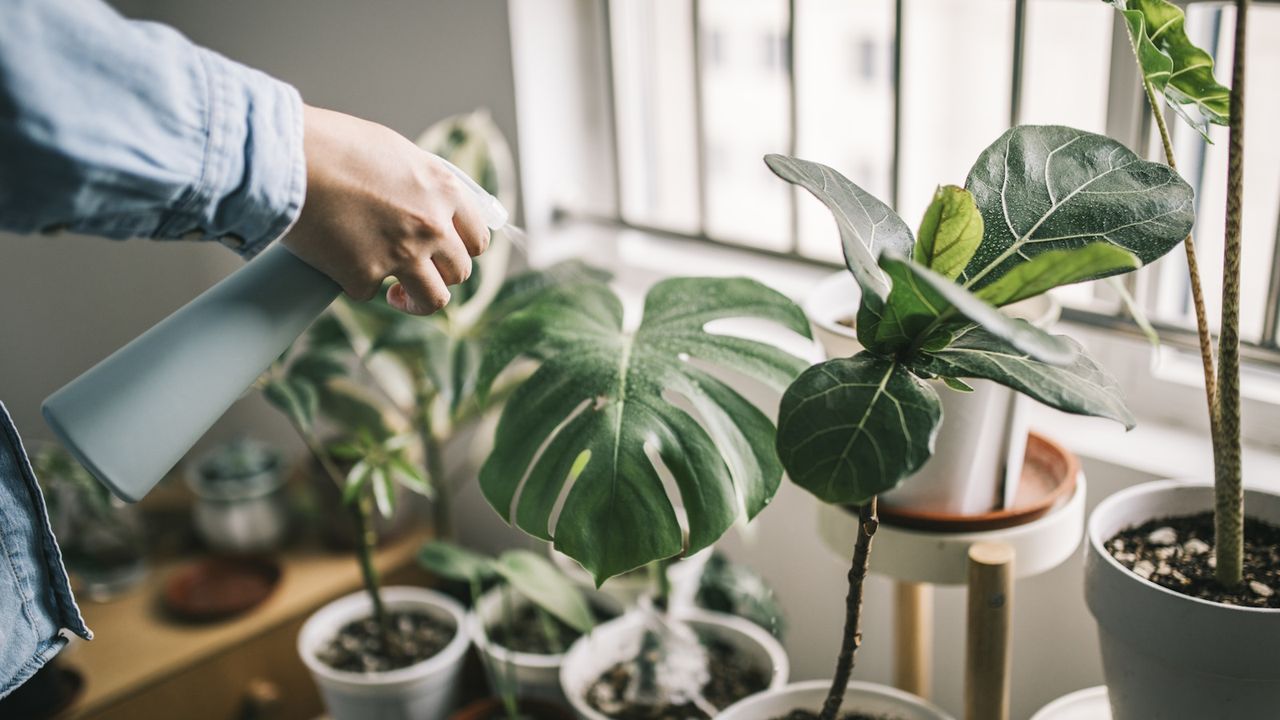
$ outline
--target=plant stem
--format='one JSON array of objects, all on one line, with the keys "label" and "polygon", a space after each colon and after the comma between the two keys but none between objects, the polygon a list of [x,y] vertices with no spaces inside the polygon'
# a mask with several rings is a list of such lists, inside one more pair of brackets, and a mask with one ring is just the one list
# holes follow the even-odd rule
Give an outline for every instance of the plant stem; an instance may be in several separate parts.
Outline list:
[{"label": "plant stem", "polygon": [[[1220,441],[1218,394],[1213,353],[1213,340],[1209,329],[1200,273],[1196,250],[1192,234],[1188,233],[1184,241],[1184,248],[1187,261],[1193,305],[1195,314],[1210,427],[1210,433],[1215,451]],[[1150,82],[1143,80],[1144,89],[1160,135],[1167,165],[1177,172],[1177,166],[1165,115]]]},{"label": "plant stem", "polygon": [[379,641],[384,652],[390,658],[394,650],[391,641],[390,625],[380,593],[380,584],[377,570],[374,564],[374,554],[377,543],[377,536],[372,521],[372,505],[368,492],[362,492],[356,501],[350,505],[356,523],[357,535],[357,554],[364,584],[372,604],[372,615],[379,628]]},{"label": "plant stem", "polygon": [[451,490],[445,479],[442,444],[435,432],[432,414],[434,396],[424,382],[419,381],[415,390],[415,403],[418,409],[416,425],[425,459],[428,484],[434,489],[435,496],[432,500],[432,508],[435,537],[439,539],[453,540]]},{"label": "plant stem", "polygon": [[1239,346],[1240,275],[1243,168],[1245,68],[1248,0],[1236,0],[1236,20],[1229,123],[1227,194],[1224,253],[1222,314],[1219,344],[1218,387],[1220,442],[1215,447],[1215,533],[1216,579],[1222,586],[1235,587],[1242,581],[1243,544],[1243,500],[1240,423]]},{"label": "plant stem", "polygon": [[671,585],[668,570],[671,560],[660,560],[651,563],[648,567],[653,595],[653,601],[655,608],[664,613],[668,611],[670,603]]},{"label": "plant stem", "polygon": [[848,574],[849,589],[846,599],[846,612],[842,643],[832,683],[820,715],[820,720],[835,720],[840,710],[855,660],[856,651],[861,644],[860,617],[864,591],[864,581],[868,573],[869,557],[873,536],[878,528],[877,499],[873,497],[859,508],[859,521],[852,562]]},{"label": "plant stem", "polygon": [[[517,689],[514,662],[509,659],[503,663],[504,667],[505,677],[500,695],[509,720],[518,720],[519,716],[518,701],[516,695]],[[503,622],[507,629],[508,638],[514,637],[515,620],[514,615],[514,607],[510,585],[504,582],[500,587]]]}]

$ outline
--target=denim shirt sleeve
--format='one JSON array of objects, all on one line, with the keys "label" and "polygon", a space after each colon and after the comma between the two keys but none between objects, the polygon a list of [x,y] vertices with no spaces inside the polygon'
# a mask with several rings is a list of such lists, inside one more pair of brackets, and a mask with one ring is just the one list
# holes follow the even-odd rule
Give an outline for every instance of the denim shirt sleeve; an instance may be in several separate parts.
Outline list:
[{"label": "denim shirt sleeve", "polygon": [[0,203],[0,228],[24,233],[69,230],[115,238],[142,237],[219,239],[249,258],[287,231],[300,211],[306,189],[301,99],[293,87],[196,45],[166,25],[125,19],[99,0],[5,0],[0,6]]}]

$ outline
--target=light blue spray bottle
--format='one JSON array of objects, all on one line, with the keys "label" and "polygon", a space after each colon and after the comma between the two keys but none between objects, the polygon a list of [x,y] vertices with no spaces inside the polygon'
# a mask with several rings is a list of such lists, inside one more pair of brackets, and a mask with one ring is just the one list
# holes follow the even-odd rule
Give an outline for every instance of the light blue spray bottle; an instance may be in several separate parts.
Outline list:
[{"label": "light blue spray bottle", "polygon": [[[69,451],[118,497],[131,502],[139,500],[155,486],[261,374],[342,292],[333,280],[299,259],[278,243],[46,399],[42,409],[45,419]],[[503,205],[458,168],[441,159],[474,195],[487,227],[496,231],[507,226],[509,215]]]}]

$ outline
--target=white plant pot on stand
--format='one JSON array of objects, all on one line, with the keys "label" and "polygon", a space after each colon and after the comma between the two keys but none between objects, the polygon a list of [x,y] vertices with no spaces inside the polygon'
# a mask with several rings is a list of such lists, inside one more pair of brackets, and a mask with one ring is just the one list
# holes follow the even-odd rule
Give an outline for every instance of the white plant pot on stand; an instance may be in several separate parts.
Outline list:
[{"label": "white plant pot on stand", "polygon": [[[638,612],[632,612],[597,627],[592,633],[577,640],[566,654],[561,670],[560,682],[567,699],[580,720],[609,720],[606,716],[594,710],[586,701],[586,692],[597,679],[616,664],[633,659],[640,653],[645,616]],[[680,609],[674,615],[701,632],[710,634],[744,654],[762,668],[767,668],[772,678],[768,690],[780,688],[788,682],[790,670],[789,660],[783,647],[772,635],[749,621],[730,615],[695,609]]]},{"label": "white plant pot on stand", "polygon": [[[1097,621],[1108,693],[1115,720],[1149,720],[1159,718],[1209,718],[1231,720],[1270,718],[1280,715],[1280,610],[1222,605],[1177,593],[1137,576],[1114,559],[1104,544],[1119,531],[1159,518],[1200,513],[1214,507],[1212,485],[1184,481],[1160,481],[1137,485],[1112,495],[1099,504],[1088,522],[1084,593],[1090,610]],[[1280,495],[1259,490],[1245,489],[1246,515],[1280,525]]]},{"label": "white plant pot on stand", "polygon": [[[718,715],[716,720],[770,720],[785,716],[791,711],[797,709],[819,712],[831,685],[830,681],[817,680],[801,682],[770,690],[739,701]],[[872,716],[883,716],[901,720],[952,720],[951,716],[932,704],[906,692],[877,684],[860,682],[850,682],[845,693],[841,713],[857,711]]]},{"label": "white plant pot on stand", "polygon": [[455,707],[466,651],[471,643],[465,627],[465,613],[461,605],[445,595],[423,588],[394,586],[382,588],[381,595],[387,611],[417,610],[454,624],[456,629],[453,639],[437,654],[411,666],[383,673],[356,673],[337,670],[318,660],[317,651],[335,637],[341,628],[351,622],[369,617],[372,611],[372,601],[364,590],[339,598],[320,609],[305,622],[299,633],[298,652],[319,688],[331,720],[418,720],[422,718],[444,718]]},{"label": "white plant pot on stand", "polygon": [[[900,488],[881,494],[880,500],[883,505],[959,515],[977,515],[991,510],[1012,498],[1024,455],[1027,432],[1029,399],[992,381],[973,380],[973,393],[959,393],[936,383],[945,421],[939,429],[934,456]],[[821,281],[807,297],[804,308],[828,357],[848,357],[862,350],[854,329],[839,322],[855,316],[860,300],[860,290],[848,271],[841,271]],[[1056,321],[1061,309],[1050,296],[1040,296],[1004,308],[1007,313],[1046,329]]]}]

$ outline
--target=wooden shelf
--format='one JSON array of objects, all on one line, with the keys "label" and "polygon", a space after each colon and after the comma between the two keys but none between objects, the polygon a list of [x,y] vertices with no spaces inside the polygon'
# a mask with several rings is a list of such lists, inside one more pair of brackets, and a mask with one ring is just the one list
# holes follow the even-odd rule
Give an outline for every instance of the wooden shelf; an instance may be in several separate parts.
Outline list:
[{"label": "wooden shelf", "polygon": [[[222,622],[192,625],[168,618],[160,606],[163,583],[178,563],[162,564],[126,596],[107,603],[83,603],[82,611],[96,638],[89,642],[76,642],[61,654],[65,664],[80,671],[86,680],[84,693],[63,718],[128,718],[132,720],[167,717],[232,719],[251,716],[255,688],[260,696],[263,684],[280,689],[281,700],[268,710],[256,708],[257,716],[278,719],[316,717],[321,707],[313,685],[294,648],[298,628],[311,612],[331,600],[361,588],[359,569],[352,554],[299,550],[285,552],[280,558],[283,573],[278,587],[264,603],[240,617]],[[376,564],[385,583],[426,584],[427,576],[413,563],[417,550],[430,534],[420,531],[394,541],[377,552]]]}]

